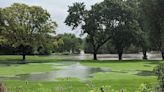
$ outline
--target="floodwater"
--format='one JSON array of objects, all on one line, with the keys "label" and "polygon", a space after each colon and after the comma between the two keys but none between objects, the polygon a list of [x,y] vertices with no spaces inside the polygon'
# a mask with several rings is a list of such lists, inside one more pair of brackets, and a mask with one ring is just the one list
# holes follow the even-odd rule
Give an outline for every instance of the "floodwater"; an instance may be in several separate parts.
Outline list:
[{"label": "floodwater", "polygon": [[[92,54],[87,54],[81,53],[83,54],[71,55],[63,55],[53,54],[48,57],[61,59],[72,60],[92,60],[93,58]],[[142,60],[143,54],[141,53],[135,53],[131,54],[123,54],[123,60]],[[101,60],[118,60],[118,55],[116,54],[97,54],[98,59]],[[159,53],[147,53],[147,56],[149,60],[162,60],[161,54]]]},{"label": "floodwater", "polygon": [[81,80],[85,80],[93,76],[92,75],[92,74],[100,72],[110,72],[111,70],[106,68],[96,67],[96,68],[84,66],[82,65],[78,62],[59,62],[57,63],[52,63],[56,68],[60,68],[59,70],[55,70],[53,71],[40,73],[26,74],[17,75],[14,77],[0,77],[1,80],[8,79],[26,80],[29,81],[54,81],[60,78],[76,78]]},{"label": "floodwater", "polygon": [[[70,61],[52,63],[50,64],[53,64],[54,68],[59,68],[58,70],[54,70],[49,72],[36,73],[30,74],[25,74],[17,75],[14,77],[0,77],[0,80],[11,79],[25,80],[32,81],[54,81],[60,78],[76,78],[81,80],[85,80],[92,77],[93,74],[101,72],[109,72],[113,71],[107,68],[97,67],[89,67],[81,65],[79,62],[71,62],[71,61],[84,60],[90,60],[92,59],[92,55],[91,54],[87,54],[81,53],[83,54],[75,55],[59,55],[53,54],[48,57],[50,58],[63,59],[72,60]],[[139,60],[142,59],[142,53],[139,53],[135,54],[123,54],[123,60],[131,60],[135,59]],[[101,60],[117,60],[117,54],[98,54],[98,59]],[[151,60],[161,60],[161,55],[157,53],[148,53],[148,59]],[[137,75],[141,75],[140,76],[146,73],[146,77],[148,75],[152,75],[151,72],[150,72],[145,71],[141,72]],[[3,66],[5,65],[0,65],[0,67],[6,67],[9,65]],[[42,57],[44,57],[43,55]]]}]

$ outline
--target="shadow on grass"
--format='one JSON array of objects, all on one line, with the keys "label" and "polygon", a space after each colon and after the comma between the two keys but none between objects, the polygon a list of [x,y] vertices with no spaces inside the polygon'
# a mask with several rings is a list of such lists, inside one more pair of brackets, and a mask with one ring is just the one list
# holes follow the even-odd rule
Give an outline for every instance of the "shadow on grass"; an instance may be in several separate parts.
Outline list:
[{"label": "shadow on grass", "polygon": [[20,59],[8,59],[4,60],[0,60],[0,64],[22,64],[35,63],[50,63],[64,61],[61,59],[54,59],[40,60],[32,60],[28,59],[24,61]]},{"label": "shadow on grass", "polygon": [[94,62],[99,63],[132,63],[141,62],[145,62],[149,64],[158,64],[162,61],[160,60],[120,60],[122,61],[118,60],[83,60],[79,61],[82,62],[86,63],[84,62],[89,63],[96,63]]},{"label": "shadow on grass", "polygon": [[140,71],[136,74],[134,75],[141,76],[155,76],[155,75],[154,71],[150,71],[142,70],[144,71]]}]

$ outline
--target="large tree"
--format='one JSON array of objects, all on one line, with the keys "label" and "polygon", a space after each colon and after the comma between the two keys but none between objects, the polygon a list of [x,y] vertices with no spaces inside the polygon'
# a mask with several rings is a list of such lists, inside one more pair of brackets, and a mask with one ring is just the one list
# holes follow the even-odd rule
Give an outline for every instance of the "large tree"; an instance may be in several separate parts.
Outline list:
[{"label": "large tree", "polygon": [[2,14],[1,19],[2,17],[2,24],[1,22],[2,28],[2,34],[1,34],[6,40],[7,38],[7,44],[9,44],[16,48],[19,48],[20,54],[22,54],[23,58],[24,61],[25,59],[25,57],[29,50],[30,49],[33,47],[36,47],[41,45],[39,44],[45,43],[47,39],[46,38],[48,34],[48,33],[52,32],[57,25],[56,23],[51,20],[50,15],[47,11],[40,7],[36,6],[30,6],[23,4],[15,3],[9,7],[3,8],[2,10]]},{"label": "large tree", "polygon": [[151,45],[154,50],[159,50],[161,53],[162,59],[164,59],[164,12],[163,14],[164,8],[164,1],[162,0],[141,0],[142,2],[141,6],[145,19],[144,19],[146,22],[148,26],[149,30],[149,37]]},{"label": "large tree", "polygon": [[[97,52],[101,46],[107,42],[111,37],[110,30],[112,29],[108,28],[111,26],[108,26],[103,23],[104,21],[103,17],[101,13],[103,12],[102,9],[103,11],[103,6],[100,5],[102,4],[96,4],[93,6],[92,6],[91,10],[86,10],[84,3],[74,3],[73,6],[69,6],[69,11],[68,9],[69,14],[66,19],[65,23],[69,26],[72,26],[72,29],[74,29],[80,26],[82,30],[82,33],[86,33],[88,36],[88,40],[92,45],[93,56],[94,60],[97,60]],[[109,22],[111,22],[110,20]]]},{"label": "large tree", "polygon": [[148,30],[147,26],[148,27],[145,21],[144,22],[145,17],[143,13],[145,11],[142,11],[141,4],[141,0],[127,0],[126,2],[131,8],[132,10],[133,8],[133,11],[136,17],[133,19],[137,20],[140,28],[140,33],[136,38],[136,40],[134,44],[135,45],[140,48],[141,48],[141,50],[143,53],[143,59],[147,59],[147,51],[149,50],[149,46],[150,46],[148,37],[149,35]]},{"label": "large tree", "polygon": [[141,32],[140,28],[138,24],[138,22],[136,18],[137,15],[136,12],[133,7],[132,7],[130,2],[123,0],[104,0],[106,1],[102,2],[103,10],[103,15],[101,16],[105,15],[104,19],[105,24],[107,24],[111,23],[112,24],[107,26],[114,26],[110,29],[112,29],[111,34],[111,42],[112,44],[115,48],[118,54],[119,61],[120,60],[122,60],[122,56],[124,49],[128,47],[135,42],[136,42],[137,39],[136,39]]}]

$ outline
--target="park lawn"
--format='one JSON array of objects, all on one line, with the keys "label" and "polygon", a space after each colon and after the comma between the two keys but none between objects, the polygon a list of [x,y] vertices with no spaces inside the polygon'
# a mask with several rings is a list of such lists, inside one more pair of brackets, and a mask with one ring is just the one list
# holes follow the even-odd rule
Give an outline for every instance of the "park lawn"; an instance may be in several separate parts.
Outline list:
[{"label": "park lawn", "polygon": [[127,61],[84,61],[80,63],[86,66],[95,67],[103,67],[111,69],[111,72],[103,73],[98,73],[94,74],[94,76],[89,80],[94,84],[98,87],[98,86],[105,85],[112,86],[110,87],[117,90],[122,89],[126,89],[130,91],[130,92],[134,92],[134,90],[137,90],[140,86],[140,85],[144,83],[152,85],[152,86],[157,85],[157,79],[155,75],[154,74],[153,69],[161,62],[159,61],[134,61],[136,60],[130,61],[131,60]]},{"label": "park lawn", "polygon": [[81,61],[81,65],[82,64],[86,66],[99,67],[106,67],[112,69],[113,71],[126,70],[153,70],[154,67],[161,62],[163,61],[152,61],[136,60],[127,60],[119,61],[115,60],[115,61],[113,60],[109,61],[111,60],[107,61],[109,60],[101,61],[95,61],[93,60],[87,61],[83,60],[85,61]]},{"label": "park lawn", "polygon": [[[7,80],[3,81],[6,85],[9,91],[10,92],[16,92],[16,90],[21,90],[21,92],[100,92],[99,88],[104,88],[105,92],[107,92],[112,89],[118,90],[122,89],[126,89],[129,90],[125,92],[135,92],[133,91],[139,89],[140,85],[144,83],[151,84],[149,85],[153,86],[157,85],[157,80],[153,73],[153,69],[158,65],[160,61],[134,61],[136,60],[130,61],[96,61],[88,60],[86,61],[76,61],[79,62],[83,65],[91,67],[101,67],[108,68],[112,71],[111,72],[107,72],[97,73],[93,74],[91,78],[90,78],[86,81],[79,81],[81,80],[71,78],[67,79],[60,79],[57,81],[50,82],[46,81],[32,81],[26,82],[28,81],[11,80]],[[44,64],[43,61],[47,63],[48,62],[54,62],[58,61],[57,59],[53,59],[48,57],[39,58],[38,56],[28,56],[27,59],[34,63],[31,63],[27,64],[16,67],[17,64],[12,65],[7,67],[9,68],[7,69],[6,69],[2,67],[0,69],[0,75],[10,75],[26,73],[39,72],[50,71],[53,69],[51,65],[52,64]],[[2,58],[8,61],[12,59],[10,57],[6,56],[9,59]],[[17,56],[13,56],[12,58],[14,58],[18,59]],[[43,62],[36,63],[36,61],[40,61],[40,60]],[[14,68],[18,72],[13,72]],[[3,61],[0,57],[0,62]],[[98,91],[92,91],[96,89]]]},{"label": "park lawn", "polygon": [[[9,91],[10,92],[17,92],[19,90],[21,92],[100,92],[99,88],[104,88],[105,92],[119,92],[117,91],[109,91],[112,90],[119,90],[124,89],[129,90],[125,92],[134,92],[140,88],[141,84],[145,83],[145,80],[150,82],[146,82],[147,83],[153,86],[156,84],[156,80],[154,79],[152,80],[151,78],[146,79],[142,78],[144,79],[137,79],[133,80],[131,79],[125,80],[127,79],[119,80],[100,80],[102,79],[96,80],[91,80],[87,82],[83,82],[75,80],[71,80],[69,81],[63,80],[51,82],[45,81],[30,81],[30,82],[14,80],[10,80],[4,81],[6,86]],[[95,90],[96,88],[96,91],[92,91],[90,90]],[[151,82],[149,81],[151,80]]]},{"label": "park lawn", "polygon": [[28,64],[16,64],[6,65],[8,66],[4,65],[1,65],[0,68],[0,72],[1,78],[2,76],[5,77],[13,77],[20,74],[29,74],[39,72],[46,72],[51,71],[55,69],[52,64],[48,64],[36,63],[30,63]]},{"label": "park lawn", "polygon": [[[64,60],[60,57],[61,58],[57,58],[46,56],[41,56],[33,55],[35,56],[31,55],[27,55],[26,58],[26,62],[29,63],[46,63],[60,61]],[[20,55],[0,55],[0,64],[9,64],[13,63],[11,64],[15,63],[13,64],[17,63],[21,63],[22,59],[22,56]]]},{"label": "park lawn", "polygon": [[90,90],[89,86],[86,85],[86,84],[79,81],[75,79],[65,79],[61,80],[60,78],[60,81],[51,82],[49,81],[34,81],[36,82],[32,81],[28,82],[24,81],[14,80],[9,80],[5,81],[5,85],[7,85],[7,88],[9,92],[18,92],[19,89],[19,92],[88,92]]},{"label": "park lawn", "polygon": [[127,74],[117,73],[97,73],[99,74],[95,74],[95,76],[89,80],[98,87],[99,87],[103,86],[101,85],[108,86],[106,85],[111,86],[111,88],[116,90],[125,89],[131,92],[133,92],[135,90],[139,89],[140,86],[142,86],[140,85],[145,83],[153,86],[155,86],[157,82],[157,81],[155,76],[146,77],[134,75]]}]

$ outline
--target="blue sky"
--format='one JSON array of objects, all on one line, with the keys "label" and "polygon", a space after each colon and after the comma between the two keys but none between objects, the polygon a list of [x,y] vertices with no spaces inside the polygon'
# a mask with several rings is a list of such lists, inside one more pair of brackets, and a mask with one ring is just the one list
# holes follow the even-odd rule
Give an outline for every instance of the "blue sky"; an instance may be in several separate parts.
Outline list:
[{"label": "blue sky", "polygon": [[69,33],[73,33],[77,35],[77,37],[80,33],[81,32],[77,30],[75,31],[71,31],[71,28],[65,25],[64,22],[65,19],[68,13],[67,14],[68,6],[73,4],[75,2],[84,2],[86,4],[87,8],[90,8],[90,6],[98,2],[104,1],[102,0],[0,0],[0,7],[3,8],[9,6],[14,3],[24,3],[30,5],[35,5],[40,6],[47,10],[48,10],[48,11],[51,15],[52,19],[58,23],[58,28],[56,29],[56,33],[65,33],[65,32]]}]

